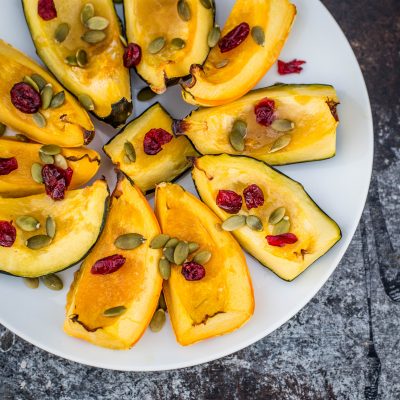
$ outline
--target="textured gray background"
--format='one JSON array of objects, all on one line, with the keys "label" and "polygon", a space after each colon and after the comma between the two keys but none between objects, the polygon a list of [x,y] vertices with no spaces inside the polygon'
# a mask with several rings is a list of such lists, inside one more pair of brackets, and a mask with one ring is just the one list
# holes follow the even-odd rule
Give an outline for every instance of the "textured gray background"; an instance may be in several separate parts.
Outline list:
[{"label": "textured gray background", "polygon": [[323,0],[343,28],[355,51],[365,76],[370,94],[374,117],[376,150],[374,172],[369,199],[360,225],[346,255],[328,282],[313,300],[294,318],[268,337],[235,354],[201,366],[176,371],[157,373],[121,373],[86,367],[53,356],[27,343],[0,326],[0,399],[223,399],[310,399],[314,400],[343,399],[400,399],[400,224],[400,146],[400,72],[400,0]]}]

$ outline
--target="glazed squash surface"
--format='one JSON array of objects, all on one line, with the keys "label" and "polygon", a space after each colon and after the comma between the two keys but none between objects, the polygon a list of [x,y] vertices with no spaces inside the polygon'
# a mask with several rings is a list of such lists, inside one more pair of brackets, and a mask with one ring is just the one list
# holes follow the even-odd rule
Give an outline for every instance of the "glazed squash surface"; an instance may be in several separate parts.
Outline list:
[{"label": "glazed squash surface", "polygon": [[201,202],[178,185],[172,184],[160,184],[156,190],[156,213],[164,233],[182,240],[199,243],[200,247],[198,251],[207,250],[212,253],[211,259],[205,264],[206,274],[202,280],[196,281],[187,281],[181,273],[181,267],[173,266],[170,279],[164,283],[164,293],[175,334],[179,343],[183,345],[188,345],[207,338],[228,333],[244,324],[252,315],[254,308],[254,300],[251,282],[243,252],[230,233],[220,230],[220,219]]},{"label": "glazed squash surface", "polygon": [[[152,238],[160,233],[159,225],[150,206],[138,188],[133,186],[126,177],[118,185],[112,197],[109,215],[103,232],[97,244],[82,265],[80,270],[76,275],[67,298],[67,315],[65,320],[64,329],[69,335],[84,339],[97,345],[115,349],[128,349],[141,337],[150,321],[157,306],[162,286],[162,279],[158,271],[158,262],[162,251],[148,248]],[[121,255],[127,259],[119,270],[106,275],[96,275],[91,273],[91,267],[98,260],[114,254]],[[122,250],[113,245],[116,238],[125,233],[138,233],[146,237],[146,242],[132,250]],[[109,317],[102,316],[104,311],[117,306],[124,306],[128,309],[121,316]]]}]

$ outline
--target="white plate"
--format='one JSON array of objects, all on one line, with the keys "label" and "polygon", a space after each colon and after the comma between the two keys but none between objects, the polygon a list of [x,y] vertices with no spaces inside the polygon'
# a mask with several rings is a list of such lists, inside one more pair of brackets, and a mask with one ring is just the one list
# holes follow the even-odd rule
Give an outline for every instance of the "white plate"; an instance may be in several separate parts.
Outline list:
[{"label": "white plate", "polygon": [[[296,58],[307,60],[304,71],[300,75],[278,76],[275,65],[258,86],[270,85],[278,81],[288,83],[328,83],[336,86],[341,102],[339,113],[341,122],[338,131],[337,156],[329,160],[288,166],[279,168],[293,178],[302,182],[308,192],[321,208],[337,221],[343,231],[343,238],[336,246],[292,283],[282,281],[252,258],[247,257],[255,291],[256,307],[254,316],[246,325],[234,333],[187,347],[182,347],[176,343],[170,324],[157,334],[148,331],[135,347],[128,351],[113,351],[96,347],[83,341],[69,337],[62,330],[64,315],[65,298],[75,267],[62,273],[66,288],[60,293],[50,291],[43,287],[35,291],[27,289],[21,279],[4,275],[0,275],[0,322],[21,337],[39,347],[62,357],[93,366],[121,370],[143,371],[172,369],[191,366],[218,358],[239,350],[264,337],[282,325],[309,302],[333,272],[347,248],[357,226],[366,199],[372,166],[373,152],[373,130],[369,100],[362,74],[351,48],[339,27],[319,0],[293,0],[298,9],[298,15],[292,32],[280,58],[287,61]],[[0,15],[0,37],[37,59],[24,18],[20,1],[8,1],[3,3]],[[190,111],[190,107],[184,103],[176,86],[160,98],[161,103],[176,117],[183,117]],[[114,130],[97,123],[97,136],[92,147],[99,150],[112,134]],[[235,0],[217,0],[217,21],[222,26]],[[191,177],[187,175],[178,182],[193,192]],[[135,115],[140,114],[149,104],[135,103]],[[144,86],[144,82],[134,78],[134,93]],[[102,172],[111,170],[111,165],[105,156]]]}]

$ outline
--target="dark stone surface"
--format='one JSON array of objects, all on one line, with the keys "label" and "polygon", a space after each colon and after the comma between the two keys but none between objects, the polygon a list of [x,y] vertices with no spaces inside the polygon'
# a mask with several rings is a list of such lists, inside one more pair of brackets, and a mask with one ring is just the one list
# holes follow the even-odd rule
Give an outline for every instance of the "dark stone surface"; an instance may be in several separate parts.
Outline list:
[{"label": "dark stone surface", "polygon": [[82,366],[51,355],[27,343],[0,326],[0,399],[234,399],[299,399],[303,400],[352,399],[400,399],[400,268],[400,226],[398,222],[400,215],[400,101],[399,45],[400,39],[400,0],[323,0],[343,28],[358,57],[368,85],[374,116],[376,147],[374,174],[368,202],[360,225],[346,255],[333,275],[314,299],[294,318],[268,337],[237,353],[214,362],[183,370],[159,373],[127,373],[113,372]]}]

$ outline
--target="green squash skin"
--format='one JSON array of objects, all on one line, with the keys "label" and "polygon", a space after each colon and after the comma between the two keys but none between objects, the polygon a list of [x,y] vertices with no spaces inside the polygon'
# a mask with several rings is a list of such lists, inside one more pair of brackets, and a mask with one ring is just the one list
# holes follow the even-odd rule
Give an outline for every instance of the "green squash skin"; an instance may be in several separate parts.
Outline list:
[{"label": "green squash skin", "polygon": [[[306,271],[320,258],[324,255],[331,249],[340,241],[342,237],[342,233],[340,228],[335,221],[324,212],[315,202],[309,195],[302,184],[294,180],[288,176],[267,163],[260,160],[255,159],[251,157],[239,155],[229,155],[230,157],[249,158],[264,164],[279,174],[300,185],[303,190],[308,197],[311,201],[321,213],[334,222],[338,230],[338,236],[337,240],[331,247],[327,249],[325,253],[323,254],[317,259],[307,267],[307,268],[294,278],[290,280],[283,278],[273,271],[270,266],[266,265],[262,261],[251,254],[245,249],[246,253],[250,255],[254,258],[263,266],[267,268],[278,277],[283,280],[287,282],[291,282],[301,275]],[[194,185],[197,193],[200,199],[204,202],[202,198],[199,190],[194,179],[193,178]],[[219,154],[217,155],[207,155],[207,157],[217,157],[223,154]],[[192,170],[193,172],[194,166]]]}]

